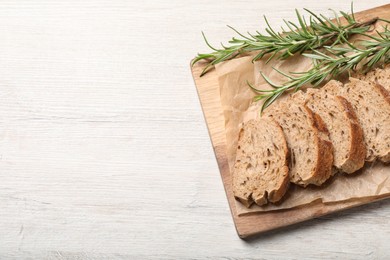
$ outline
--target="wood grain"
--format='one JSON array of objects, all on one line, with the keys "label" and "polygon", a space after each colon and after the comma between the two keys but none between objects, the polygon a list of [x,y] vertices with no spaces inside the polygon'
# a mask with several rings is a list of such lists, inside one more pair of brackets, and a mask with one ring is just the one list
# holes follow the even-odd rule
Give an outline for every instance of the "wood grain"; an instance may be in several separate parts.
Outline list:
[{"label": "wood grain", "polygon": [[[389,197],[384,195],[380,198],[368,198],[363,201],[347,201],[330,204],[316,203],[302,207],[288,210],[263,213],[253,214],[249,216],[238,216],[235,206],[235,201],[232,189],[232,180],[230,171],[228,166],[226,135],[225,131],[223,110],[219,96],[218,74],[213,70],[202,77],[199,76],[207,64],[202,63],[198,63],[191,68],[202,106],[204,115],[206,119],[211,139],[223,182],[238,235],[242,238],[245,238],[278,228],[284,227],[290,225],[317,217],[379,200]],[[376,17],[381,17],[387,20],[390,15],[390,4],[356,13],[356,19],[366,20]]]},{"label": "wood grain", "polygon": [[[350,0],[313,1],[309,0],[264,1],[190,0],[186,1],[70,0],[64,1],[42,0],[0,0],[0,259],[335,259],[386,259],[390,254],[388,243],[390,236],[390,201],[384,201],[330,215],[268,233],[249,241],[240,240],[236,233],[199,101],[188,65],[196,53],[208,51],[199,33],[203,30],[214,45],[227,40],[234,34],[224,26],[228,23],[241,31],[254,31],[264,26],[261,15],[266,14],[277,29],[283,19],[294,19],[294,8],[307,8],[330,15],[328,9],[349,10]],[[386,4],[385,0],[355,0],[356,11]]]}]

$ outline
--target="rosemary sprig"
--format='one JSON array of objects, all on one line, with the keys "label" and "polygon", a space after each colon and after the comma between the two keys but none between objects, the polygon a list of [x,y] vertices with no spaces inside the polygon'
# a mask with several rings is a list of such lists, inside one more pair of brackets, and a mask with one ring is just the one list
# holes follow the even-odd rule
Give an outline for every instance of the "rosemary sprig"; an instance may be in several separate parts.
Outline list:
[{"label": "rosemary sprig", "polygon": [[339,17],[335,11],[336,20],[333,22],[324,15],[317,15],[308,9],[304,9],[309,15],[309,22],[306,21],[305,17],[296,10],[298,24],[290,21],[283,20],[288,29],[281,28],[282,32],[276,32],[270,25],[266,17],[264,16],[266,26],[266,35],[256,31],[256,34],[248,33],[248,36],[243,35],[232,27],[228,26],[242,38],[237,38],[233,37],[229,42],[230,46],[224,46],[223,43],[221,49],[214,48],[207,40],[203,32],[201,32],[207,45],[214,52],[203,54],[198,54],[192,63],[192,65],[201,60],[205,60],[209,62],[202,72],[201,76],[208,72],[214,65],[224,61],[235,57],[240,54],[255,51],[260,51],[252,60],[257,60],[262,58],[267,54],[271,54],[267,62],[276,57],[280,59],[285,59],[297,53],[302,53],[306,51],[320,48],[326,45],[336,45],[345,42],[352,35],[367,32],[372,24],[376,22],[379,18],[375,18],[362,22],[356,21],[353,11],[353,7],[351,7],[351,14],[340,11],[341,16],[345,18],[346,24],[342,25]]},{"label": "rosemary sprig", "polygon": [[304,53],[303,55],[314,60],[314,65],[308,72],[291,72],[287,74],[275,68],[277,72],[286,77],[288,81],[280,85],[276,84],[270,80],[267,76],[260,72],[267,83],[274,88],[271,90],[260,90],[247,83],[256,92],[260,94],[255,97],[254,101],[264,100],[261,112],[271,104],[281,95],[286,91],[291,90],[297,91],[303,86],[307,84],[311,84],[316,87],[327,79],[336,77],[345,72],[356,70],[358,65],[362,65],[363,73],[378,65],[390,62],[390,31],[386,26],[383,32],[377,32],[377,36],[366,35],[371,39],[359,41],[359,46],[348,43],[346,47],[334,46],[324,46],[324,51],[313,50],[313,53]]}]

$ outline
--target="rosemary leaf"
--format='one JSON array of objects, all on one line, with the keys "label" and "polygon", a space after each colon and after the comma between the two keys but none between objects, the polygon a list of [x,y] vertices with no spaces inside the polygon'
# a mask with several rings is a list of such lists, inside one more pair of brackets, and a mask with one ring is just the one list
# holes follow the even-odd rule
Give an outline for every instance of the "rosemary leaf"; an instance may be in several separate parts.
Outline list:
[{"label": "rosemary leaf", "polygon": [[303,85],[312,84],[315,88],[328,79],[332,78],[336,78],[345,72],[349,72],[357,69],[360,65],[362,72],[366,72],[377,66],[385,64],[390,61],[390,31],[386,26],[384,32],[379,32],[377,37],[373,36],[366,40],[361,40],[354,45],[349,43],[347,47],[333,46],[324,46],[324,51],[313,50],[313,53],[308,53],[302,54],[314,61],[314,66],[309,70],[305,72],[293,72],[287,74],[277,69],[274,70],[288,79],[285,83],[277,86],[265,75],[260,73],[266,82],[275,88],[273,91],[265,90],[261,90],[251,86],[259,95],[255,97],[255,101],[264,100],[262,111],[271,104],[281,95],[285,92],[291,90],[298,91]]},{"label": "rosemary leaf", "polygon": [[302,53],[318,49],[328,45],[332,46],[348,42],[348,38],[355,34],[361,34],[367,32],[372,24],[376,22],[378,18],[371,19],[363,22],[358,22],[355,18],[351,7],[352,14],[350,15],[344,12],[339,12],[346,22],[346,25],[342,25],[337,14],[336,22],[333,22],[328,18],[322,14],[318,15],[307,9],[303,9],[309,16],[308,23],[301,13],[296,9],[298,25],[291,21],[283,21],[290,31],[286,31],[282,29],[281,33],[276,32],[271,26],[267,18],[263,16],[266,24],[265,35],[257,31],[255,35],[248,33],[248,37],[232,27],[228,26],[231,29],[241,38],[234,37],[229,41],[229,45],[222,45],[221,49],[213,47],[208,41],[203,32],[202,32],[206,45],[213,51],[210,53],[202,54],[198,54],[193,61],[192,65],[202,60],[209,62],[202,72],[201,76],[208,72],[213,66],[219,63],[233,58],[240,54],[256,51],[260,52],[252,60],[262,59],[266,54],[271,54],[267,62],[275,58],[282,59],[286,59],[297,53]]}]

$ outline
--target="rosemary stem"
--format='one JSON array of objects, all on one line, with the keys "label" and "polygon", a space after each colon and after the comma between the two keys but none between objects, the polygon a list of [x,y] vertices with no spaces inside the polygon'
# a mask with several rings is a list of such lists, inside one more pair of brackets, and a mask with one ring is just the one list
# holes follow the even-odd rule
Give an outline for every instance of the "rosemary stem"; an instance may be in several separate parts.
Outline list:
[{"label": "rosemary stem", "polygon": [[203,33],[206,44],[214,51],[206,54],[200,54],[194,59],[192,65],[201,60],[205,60],[209,63],[202,72],[201,76],[208,72],[215,65],[226,60],[232,59],[238,55],[254,51],[259,51],[253,60],[262,59],[265,55],[270,54],[267,62],[274,58],[282,59],[286,59],[297,53],[302,53],[309,52],[327,45],[336,45],[346,43],[349,37],[355,34],[361,34],[366,32],[370,29],[370,25],[374,24],[379,18],[377,17],[361,22],[356,21],[352,10],[351,16],[341,11],[340,13],[345,19],[343,26],[336,14],[336,21],[334,22],[322,15],[317,15],[306,9],[304,10],[310,14],[309,24],[297,10],[296,13],[298,20],[298,24],[288,21],[284,21],[285,25],[288,27],[289,31],[285,31],[282,27],[282,32],[278,33],[273,29],[265,17],[267,35],[259,32],[253,35],[248,32],[249,36],[245,36],[230,26],[241,38],[232,38],[229,42],[230,46],[222,45],[221,49],[214,48],[208,42]]},{"label": "rosemary stem", "polygon": [[[372,40],[361,40],[356,43],[359,47],[349,44],[348,47],[324,46],[325,50],[322,52],[314,49],[314,54],[304,54],[304,56],[311,58],[315,61],[314,65],[308,72],[296,73],[292,72],[291,74],[300,76],[291,76],[279,70],[275,69],[280,74],[287,77],[290,80],[279,86],[275,84],[265,75],[261,74],[266,81],[268,83],[276,89],[273,91],[265,91],[252,87],[259,95],[255,97],[255,101],[264,100],[262,111],[274,101],[278,97],[282,94],[287,91],[293,90],[298,91],[303,85],[312,84],[315,88],[321,83],[331,78],[335,78],[345,72],[359,69],[365,72],[371,69],[378,64],[390,63],[390,29],[384,27],[385,32],[377,32],[379,37],[373,37]],[[330,52],[326,55],[324,52]]]}]

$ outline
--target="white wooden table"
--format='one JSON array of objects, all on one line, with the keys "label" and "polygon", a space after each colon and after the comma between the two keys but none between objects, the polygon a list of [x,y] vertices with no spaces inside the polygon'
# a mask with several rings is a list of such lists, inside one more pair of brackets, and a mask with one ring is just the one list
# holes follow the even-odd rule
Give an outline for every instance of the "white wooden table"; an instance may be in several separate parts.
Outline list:
[{"label": "white wooden table", "polygon": [[[241,31],[253,31],[263,27],[262,14],[266,15],[277,28],[282,18],[293,19],[295,8],[307,7],[314,11],[330,14],[327,8],[349,10],[350,1],[331,0],[325,1],[296,0],[282,1],[208,1],[202,0],[180,1],[73,0],[68,1],[30,0],[0,0],[0,259],[207,259],[319,258],[383,259],[390,256],[390,200],[376,203],[311,221],[264,235],[248,242],[240,240],[236,234],[201,110],[189,68],[189,61],[199,51],[208,51],[199,33],[203,29],[213,44],[228,40],[234,34],[224,26],[229,24]],[[355,11],[385,4],[386,0],[355,1]]]}]

